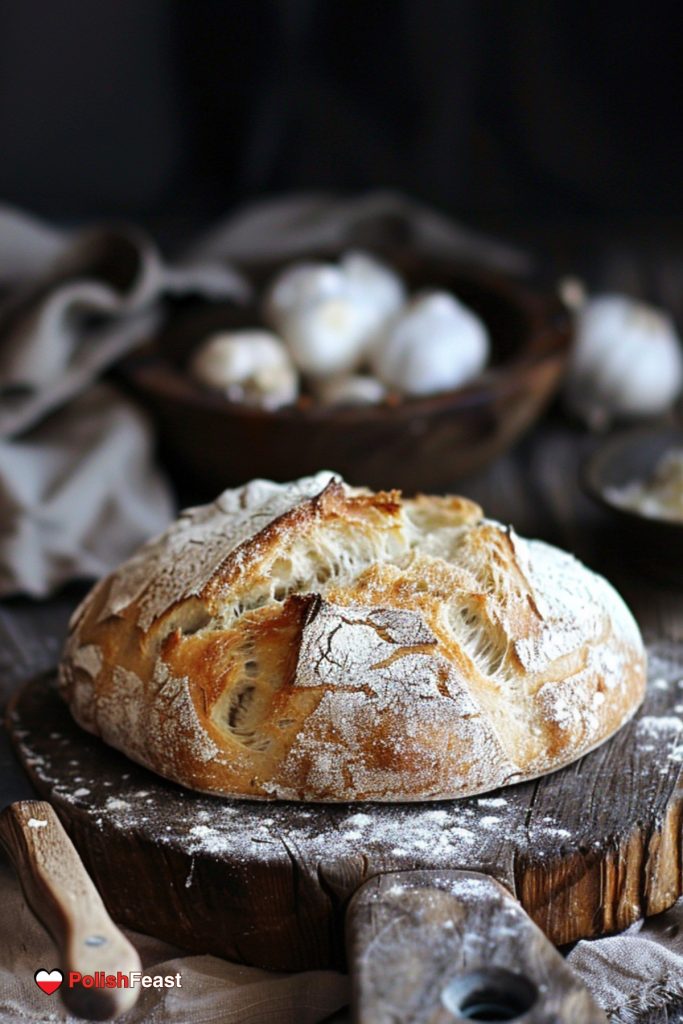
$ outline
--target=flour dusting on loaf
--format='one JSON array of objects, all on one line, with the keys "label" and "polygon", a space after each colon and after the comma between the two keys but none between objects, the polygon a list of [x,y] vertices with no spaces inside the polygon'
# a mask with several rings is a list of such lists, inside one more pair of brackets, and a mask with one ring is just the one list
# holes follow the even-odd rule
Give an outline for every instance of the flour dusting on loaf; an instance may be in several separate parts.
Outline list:
[{"label": "flour dusting on loaf", "polygon": [[74,615],[60,670],[60,689],[80,724],[147,767],[188,787],[216,794],[262,799],[333,801],[405,801],[462,797],[541,775],[569,763],[607,739],[635,712],[645,689],[645,656],[639,630],[615,589],[569,555],[546,544],[519,538],[512,529],[486,519],[477,504],[460,497],[403,499],[398,491],[371,493],[326,472],[285,485],[260,480],[222,494],[214,503],[184,512],[175,524],[94,588]]}]

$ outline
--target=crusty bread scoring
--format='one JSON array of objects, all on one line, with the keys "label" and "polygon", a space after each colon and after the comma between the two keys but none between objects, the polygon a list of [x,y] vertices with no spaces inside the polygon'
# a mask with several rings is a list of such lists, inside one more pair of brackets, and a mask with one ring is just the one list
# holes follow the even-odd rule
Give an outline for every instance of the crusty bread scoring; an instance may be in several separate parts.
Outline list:
[{"label": "crusty bread scoring", "polygon": [[567,764],[608,738],[633,714],[645,691],[645,656],[639,631],[625,604],[608,583],[567,554],[541,542],[520,540],[511,529],[484,519],[479,506],[461,497],[401,499],[400,492],[377,493],[351,488],[327,472],[285,486],[259,480],[222,494],[213,504],[186,511],[172,527],[95,587],[74,615],[60,673],[62,692],[78,722],[140,763],[190,788],[231,796],[322,801],[405,801],[460,797],[534,777]]}]

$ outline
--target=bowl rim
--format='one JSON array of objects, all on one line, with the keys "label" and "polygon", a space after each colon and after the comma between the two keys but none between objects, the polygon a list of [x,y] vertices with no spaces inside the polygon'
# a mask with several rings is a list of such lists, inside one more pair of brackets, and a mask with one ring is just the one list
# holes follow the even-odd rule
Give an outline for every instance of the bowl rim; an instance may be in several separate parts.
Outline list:
[{"label": "bowl rim", "polygon": [[271,409],[230,401],[223,394],[205,389],[180,370],[159,351],[150,351],[159,333],[147,338],[147,351],[131,353],[119,366],[119,372],[136,389],[199,409],[255,421],[261,420],[274,423],[295,421],[356,423],[419,418],[460,409],[467,410],[490,403],[492,398],[505,396],[518,387],[530,370],[542,364],[547,365],[558,362],[558,372],[568,358],[571,345],[571,314],[558,296],[489,270],[464,266],[454,261],[433,259],[454,276],[494,293],[515,308],[525,319],[526,338],[520,351],[503,364],[489,367],[470,383],[463,387],[425,396],[412,396],[370,405],[326,406],[313,400],[305,404],[295,404]]},{"label": "bowl rim", "polygon": [[679,521],[647,515],[634,509],[618,505],[607,496],[601,474],[611,457],[626,446],[636,445],[640,442],[658,437],[679,437],[683,445],[683,422],[668,421],[635,426],[619,430],[602,441],[581,463],[579,474],[580,483],[585,494],[612,515],[617,516],[629,524],[642,528],[651,527],[669,534],[679,539],[683,536],[683,519]]}]

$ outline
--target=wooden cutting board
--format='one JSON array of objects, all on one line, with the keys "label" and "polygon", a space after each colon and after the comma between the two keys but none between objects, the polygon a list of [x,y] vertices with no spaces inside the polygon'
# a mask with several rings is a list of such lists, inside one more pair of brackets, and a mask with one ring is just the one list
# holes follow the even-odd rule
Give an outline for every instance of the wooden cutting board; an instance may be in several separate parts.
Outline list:
[{"label": "wooden cutting board", "polygon": [[[453,1020],[453,1006],[475,1006],[460,1019],[503,1020],[513,1016],[475,1016],[497,985],[506,990],[510,1007],[527,1007],[524,983],[543,989],[537,966],[549,958],[546,973],[551,978],[568,1015],[524,1017],[533,1020],[605,1020],[592,1004],[579,1007],[577,988],[563,965],[508,892],[555,945],[620,930],[640,917],[668,909],[683,890],[680,843],[683,802],[683,646],[661,644],[650,651],[650,681],[646,702],[636,718],[608,743],[570,767],[541,779],[466,800],[410,805],[313,805],[232,801],[195,794],[156,777],[76,727],[47,675],[34,680],[12,701],[8,724],[18,753],[37,790],[53,803],[116,921],[191,949],[281,971],[345,966],[348,957],[358,991],[359,1021]],[[408,977],[410,992],[396,992]],[[506,934],[516,937],[508,950]]]}]

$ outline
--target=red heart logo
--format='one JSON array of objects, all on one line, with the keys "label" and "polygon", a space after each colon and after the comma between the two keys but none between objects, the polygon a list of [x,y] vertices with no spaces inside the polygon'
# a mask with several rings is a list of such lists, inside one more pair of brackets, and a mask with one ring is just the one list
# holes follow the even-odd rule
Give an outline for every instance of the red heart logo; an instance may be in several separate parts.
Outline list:
[{"label": "red heart logo", "polygon": [[34,979],[38,987],[44,992],[49,995],[53,994],[61,985],[63,981],[63,975],[59,970],[55,969],[49,972],[44,969],[40,969],[34,973]]}]

